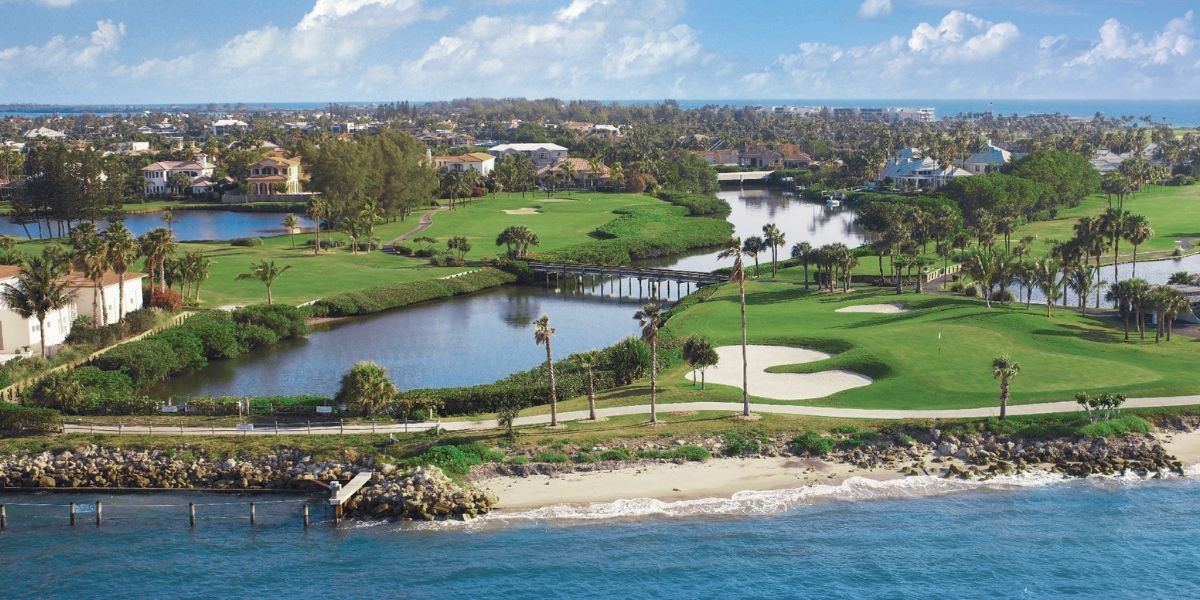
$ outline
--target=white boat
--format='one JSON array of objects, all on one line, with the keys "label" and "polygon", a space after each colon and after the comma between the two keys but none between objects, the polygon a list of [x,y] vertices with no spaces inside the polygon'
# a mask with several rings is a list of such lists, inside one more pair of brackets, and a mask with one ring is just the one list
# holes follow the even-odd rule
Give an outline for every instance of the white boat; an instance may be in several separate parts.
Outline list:
[{"label": "white boat", "polygon": [[831,196],[827,197],[825,202],[828,207],[840,207],[841,201],[831,195]]}]

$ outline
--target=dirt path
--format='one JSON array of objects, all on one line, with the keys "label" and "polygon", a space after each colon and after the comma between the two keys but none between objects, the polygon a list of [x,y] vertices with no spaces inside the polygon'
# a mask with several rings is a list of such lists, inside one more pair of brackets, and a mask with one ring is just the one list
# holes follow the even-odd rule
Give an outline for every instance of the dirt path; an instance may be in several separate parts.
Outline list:
[{"label": "dirt path", "polygon": [[431,209],[422,214],[419,219],[418,225],[411,230],[394,239],[383,246],[381,249],[384,253],[395,254],[395,245],[400,242],[405,241],[417,236],[422,232],[429,228],[433,223],[433,214],[441,209]]}]

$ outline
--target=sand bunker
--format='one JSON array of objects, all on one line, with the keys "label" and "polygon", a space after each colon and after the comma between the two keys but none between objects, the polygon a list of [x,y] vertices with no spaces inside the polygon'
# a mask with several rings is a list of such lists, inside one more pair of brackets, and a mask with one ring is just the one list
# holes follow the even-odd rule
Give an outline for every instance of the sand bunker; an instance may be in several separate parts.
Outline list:
[{"label": "sand bunker", "polygon": [[506,209],[502,211],[509,215],[531,215],[538,214],[541,212],[537,209],[529,207],[524,208],[516,209]]},{"label": "sand bunker", "polygon": [[890,314],[908,312],[901,304],[867,304],[865,305],[858,305],[839,308],[834,312],[847,313],[867,313]]},{"label": "sand bunker", "polygon": [[576,200],[567,198],[547,198],[549,199],[539,200],[539,202],[548,203],[563,203],[576,202]]},{"label": "sand bunker", "polygon": [[[780,400],[800,400],[821,398],[846,390],[869,385],[873,380],[863,375],[843,370],[833,370],[814,373],[767,373],[766,369],[773,366],[807,363],[828,359],[831,355],[821,352],[797,348],[778,346],[750,345],[747,349],[748,375],[748,387],[751,395]],[[741,346],[724,346],[716,349],[719,359],[718,366],[707,369],[706,382],[731,386],[740,388],[742,384]],[[691,381],[690,371],[684,376]]]}]

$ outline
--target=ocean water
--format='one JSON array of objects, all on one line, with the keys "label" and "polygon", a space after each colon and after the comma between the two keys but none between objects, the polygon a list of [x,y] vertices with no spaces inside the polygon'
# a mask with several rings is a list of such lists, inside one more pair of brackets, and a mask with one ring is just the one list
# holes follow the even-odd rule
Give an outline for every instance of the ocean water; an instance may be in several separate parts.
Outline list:
[{"label": "ocean water", "polygon": [[[13,503],[63,504],[72,498],[60,495],[0,496],[8,505],[10,529],[0,534],[0,579],[5,598],[171,597],[176,598],[326,597],[335,598],[789,598],[812,597],[901,598],[1184,598],[1199,596],[1200,481],[1192,479],[1063,481],[1044,475],[985,484],[914,478],[886,484],[852,480],[841,486],[766,493],[741,493],[732,499],[671,503],[632,501],[581,508],[557,508],[481,519],[471,524],[405,525],[369,522],[336,529],[324,524],[303,530],[299,515],[301,498],[259,498],[258,525],[250,529],[243,498],[207,495],[129,496],[106,499],[106,524],[98,529],[82,514],[79,527],[68,527],[63,507],[25,507]],[[188,529],[184,505],[188,500],[209,503],[198,507],[198,528]]]},{"label": "ocean water", "polygon": [[[1134,116],[1143,127],[1142,117],[1149,116],[1154,124],[1166,122],[1179,127],[1200,127],[1200,104],[1190,100],[1126,100],[1018,99],[798,99],[695,99],[677,100],[681,108],[692,109],[708,105],[742,107],[788,105],[799,106],[854,107],[934,107],[937,118],[950,117],[960,114],[990,112],[1001,115],[1057,113],[1090,119],[1097,111],[1107,117]],[[57,106],[28,110],[14,109],[0,110],[0,116],[33,117],[58,114],[67,115],[89,112],[97,114],[135,114],[145,110],[194,112],[208,105],[182,104],[147,104],[122,106]],[[272,110],[285,111],[319,110],[328,106],[329,102],[282,102],[265,104]],[[629,105],[646,105],[658,103],[663,100],[604,100]],[[379,102],[349,101],[338,104],[371,107]],[[248,108],[255,110],[264,108],[264,103],[247,103]],[[229,112],[221,107],[216,113]]]}]

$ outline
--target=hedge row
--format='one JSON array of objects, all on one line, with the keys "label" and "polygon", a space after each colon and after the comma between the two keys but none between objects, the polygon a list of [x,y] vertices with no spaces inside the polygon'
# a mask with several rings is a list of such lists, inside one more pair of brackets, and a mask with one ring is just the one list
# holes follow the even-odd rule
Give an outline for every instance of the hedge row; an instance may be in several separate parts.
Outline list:
[{"label": "hedge row", "polygon": [[515,281],[517,276],[495,269],[486,268],[475,272],[452,278],[401,283],[343,293],[317,301],[310,309],[311,315],[336,317],[362,315],[405,306],[425,301],[467,294]]},{"label": "hedge row", "polygon": [[0,401],[0,431],[20,433],[49,433],[59,431],[61,426],[61,418],[59,413],[53,410],[33,407],[28,407]]}]

